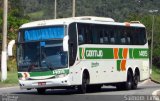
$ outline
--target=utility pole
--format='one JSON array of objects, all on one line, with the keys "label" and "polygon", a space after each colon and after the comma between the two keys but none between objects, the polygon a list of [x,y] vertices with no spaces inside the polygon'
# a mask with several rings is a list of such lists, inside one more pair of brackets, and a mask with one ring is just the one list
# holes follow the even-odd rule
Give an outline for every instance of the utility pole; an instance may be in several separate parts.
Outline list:
[{"label": "utility pole", "polygon": [[[150,13],[152,13],[152,30],[151,41],[151,54],[150,67],[151,71],[152,69],[152,63],[153,53],[153,49],[154,35],[154,29],[155,15],[153,13],[157,13],[159,11],[157,10],[149,10]],[[150,71],[150,73],[151,73],[151,72]]]},{"label": "utility pole", "polygon": [[73,4],[72,13],[72,17],[75,17],[75,0],[73,0]]},{"label": "utility pole", "polygon": [[1,80],[2,82],[6,80],[7,78],[7,20],[8,6],[8,0],[3,0],[3,4],[4,2],[3,7],[3,36],[2,47],[1,62],[1,72],[2,72],[1,76]]},{"label": "utility pole", "polygon": [[55,4],[54,7],[55,5],[54,12],[54,19],[58,18],[57,17],[57,0],[55,0]]}]

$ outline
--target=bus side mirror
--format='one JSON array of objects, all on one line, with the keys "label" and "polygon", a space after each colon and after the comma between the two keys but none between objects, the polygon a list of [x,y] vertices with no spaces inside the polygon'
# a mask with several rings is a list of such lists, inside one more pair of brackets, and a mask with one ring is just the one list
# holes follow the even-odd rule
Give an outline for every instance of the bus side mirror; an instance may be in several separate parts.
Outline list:
[{"label": "bus side mirror", "polygon": [[8,44],[8,51],[7,49],[8,56],[13,56],[13,47],[15,44],[15,40],[11,40]]},{"label": "bus side mirror", "polygon": [[63,51],[68,51],[68,44],[69,36],[68,35],[64,37],[63,40]]}]

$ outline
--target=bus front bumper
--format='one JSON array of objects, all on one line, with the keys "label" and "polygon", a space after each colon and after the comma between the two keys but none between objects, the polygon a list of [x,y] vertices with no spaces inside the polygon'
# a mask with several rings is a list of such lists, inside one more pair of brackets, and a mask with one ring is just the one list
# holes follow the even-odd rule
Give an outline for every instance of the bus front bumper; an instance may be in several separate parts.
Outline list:
[{"label": "bus front bumper", "polygon": [[48,88],[61,87],[65,87],[70,86],[70,83],[68,78],[70,77],[66,76],[65,77],[59,78],[50,79],[42,80],[19,80],[19,84],[21,89],[27,89],[42,88]]}]

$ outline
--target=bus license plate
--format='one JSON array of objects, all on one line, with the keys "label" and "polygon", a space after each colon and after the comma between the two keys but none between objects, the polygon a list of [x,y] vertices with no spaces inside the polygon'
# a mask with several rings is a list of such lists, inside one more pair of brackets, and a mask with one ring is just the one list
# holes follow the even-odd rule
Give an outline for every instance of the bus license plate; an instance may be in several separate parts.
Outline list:
[{"label": "bus license plate", "polygon": [[46,82],[38,82],[38,86],[42,86],[46,85]]}]

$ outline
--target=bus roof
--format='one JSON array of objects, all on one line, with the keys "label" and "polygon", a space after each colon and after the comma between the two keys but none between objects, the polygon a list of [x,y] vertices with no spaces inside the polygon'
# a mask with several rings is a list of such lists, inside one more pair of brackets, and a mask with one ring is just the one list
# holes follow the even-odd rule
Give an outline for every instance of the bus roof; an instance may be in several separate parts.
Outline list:
[{"label": "bus roof", "polygon": [[82,17],[77,17],[63,18],[59,19],[43,20],[31,22],[24,24],[20,27],[20,29],[27,28],[38,27],[45,26],[60,25],[69,25],[69,24],[74,22],[85,23],[101,24],[112,25],[126,26],[141,27],[146,27],[138,21],[124,22],[115,22],[114,19],[110,18],[101,17],[89,16],[80,16]]}]

